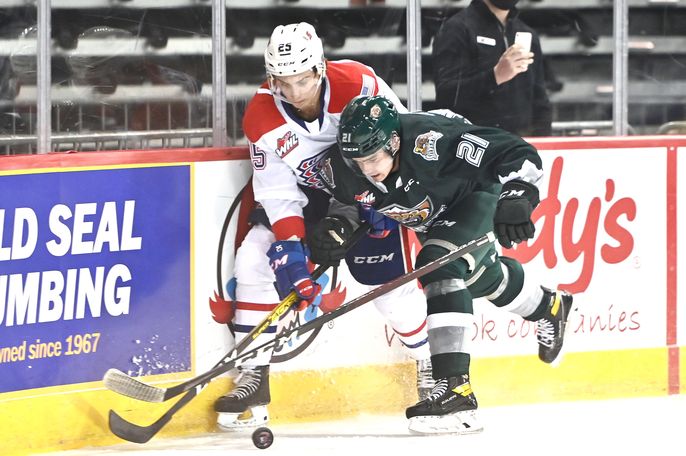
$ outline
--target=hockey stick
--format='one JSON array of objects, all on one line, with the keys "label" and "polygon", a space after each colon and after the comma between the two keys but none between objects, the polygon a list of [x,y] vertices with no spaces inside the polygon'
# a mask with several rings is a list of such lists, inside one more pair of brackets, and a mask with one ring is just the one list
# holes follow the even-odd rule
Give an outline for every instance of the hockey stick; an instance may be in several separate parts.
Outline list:
[{"label": "hockey stick", "polygon": [[[114,392],[139,400],[149,402],[163,402],[179,395],[193,388],[206,380],[197,381],[201,378],[204,378],[204,374],[169,388],[161,388],[144,383],[137,379],[132,377],[117,369],[111,368],[105,373],[103,380],[105,387]],[[236,358],[247,349],[252,342],[263,333],[298,301],[297,294],[293,291],[285,298],[257,325],[228,353],[219,361],[215,365],[209,372],[213,371],[229,361]],[[346,242],[341,242],[346,250],[358,242],[368,232],[368,224],[362,223]],[[315,281],[324,274],[328,267],[319,265],[311,274],[313,281]]]},{"label": "hockey stick", "polygon": [[199,394],[209,381],[234,367],[239,366],[258,355],[268,350],[276,350],[293,339],[324,325],[329,322],[402,285],[416,279],[489,243],[494,242],[495,236],[490,232],[485,235],[438,258],[423,266],[386,283],[342,305],[329,313],[322,315],[298,327],[288,329],[277,335],[274,339],[221,364],[201,375],[182,384],[188,392],[155,422],[147,426],[140,426],[127,421],[111,409],[109,415],[109,426],[111,431],[122,439],[137,443],[145,443],[161,430],[171,419],[174,414]]}]

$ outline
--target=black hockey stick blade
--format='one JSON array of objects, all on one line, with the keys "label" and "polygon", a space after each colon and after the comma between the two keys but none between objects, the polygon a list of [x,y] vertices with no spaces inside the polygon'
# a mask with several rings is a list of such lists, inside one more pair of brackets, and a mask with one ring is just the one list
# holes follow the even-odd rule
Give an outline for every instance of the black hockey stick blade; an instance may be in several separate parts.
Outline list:
[{"label": "black hockey stick blade", "polygon": [[[106,388],[119,394],[138,400],[149,402],[164,402],[185,392],[204,381],[197,381],[205,374],[168,388],[162,388],[147,384],[117,369],[111,368],[104,374],[103,381]],[[234,358],[247,349],[252,342],[275,322],[297,302],[297,295],[292,291],[288,296],[281,301],[232,351],[228,353],[214,366],[213,370]],[[358,227],[345,244],[346,249],[357,243],[368,232],[368,225],[364,223]],[[312,278],[315,280],[322,276],[329,267],[319,266],[312,274]]]},{"label": "black hockey stick blade", "polygon": [[142,444],[147,442],[161,430],[171,419],[176,412],[183,407],[195,397],[202,388],[191,390],[178,401],[157,420],[149,426],[139,426],[124,419],[113,410],[109,410],[109,429],[113,434],[122,439],[132,442]]},{"label": "black hockey stick blade", "polygon": [[[404,284],[416,279],[485,245],[495,241],[494,233],[490,232],[483,236],[470,242],[423,266],[382,285],[344,304],[332,311],[316,318],[300,326],[282,332],[272,340],[263,344],[224,363],[185,383],[177,386],[188,385],[186,394],[156,421],[148,426],[141,426],[128,422],[113,412],[110,412],[110,428],[114,434],[123,439],[138,443],[146,442],[168,423],[176,412],[200,393],[212,379],[267,350],[275,349],[287,343],[292,339],[322,326],[340,316]],[[111,428],[116,425],[116,431]],[[116,418],[116,423],[111,420]],[[196,384],[191,386],[192,381]]]}]

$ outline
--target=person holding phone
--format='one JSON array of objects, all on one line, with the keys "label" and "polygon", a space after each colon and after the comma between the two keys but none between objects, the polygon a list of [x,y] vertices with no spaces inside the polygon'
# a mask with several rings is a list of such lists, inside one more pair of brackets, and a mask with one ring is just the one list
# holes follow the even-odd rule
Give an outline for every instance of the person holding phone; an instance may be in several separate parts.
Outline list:
[{"label": "person holding phone", "polygon": [[541,46],[536,32],[519,18],[519,13],[515,6],[518,0],[473,0],[469,6],[445,21],[434,39],[433,48],[433,62],[437,107],[451,109],[477,125],[497,127],[522,136],[547,136],[551,134],[552,109],[546,91]]}]

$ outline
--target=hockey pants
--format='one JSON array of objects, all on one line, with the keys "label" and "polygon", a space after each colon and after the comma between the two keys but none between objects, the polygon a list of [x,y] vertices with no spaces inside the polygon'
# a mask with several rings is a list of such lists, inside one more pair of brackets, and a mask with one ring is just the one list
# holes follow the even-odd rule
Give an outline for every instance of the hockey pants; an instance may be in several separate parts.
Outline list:
[{"label": "hockey pants", "polygon": [[[428,313],[427,324],[434,378],[450,377],[469,373],[470,355],[470,344],[473,337],[473,299],[483,297],[499,307],[525,317],[533,313],[541,301],[542,291],[538,285],[527,280],[521,264],[513,259],[499,256],[493,244],[483,247],[420,278],[427,300]],[[428,263],[453,249],[478,237],[493,229],[492,223],[498,196],[498,185],[492,190],[477,191],[467,196],[440,216],[444,223],[435,224],[422,238],[422,248],[417,258],[417,267]]]}]

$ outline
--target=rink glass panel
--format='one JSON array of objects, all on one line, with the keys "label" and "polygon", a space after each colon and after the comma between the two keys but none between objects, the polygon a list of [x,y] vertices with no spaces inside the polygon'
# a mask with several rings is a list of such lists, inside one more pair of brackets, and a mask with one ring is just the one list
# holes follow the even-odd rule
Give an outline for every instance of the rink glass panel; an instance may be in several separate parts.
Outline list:
[{"label": "rink glass panel", "polygon": [[[546,73],[545,84],[552,106],[552,136],[588,136],[613,134],[613,57],[615,53],[613,16],[617,2],[607,2],[596,0],[580,0],[572,2],[562,0],[522,1],[518,3],[521,19],[539,33]],[[627,134],[684,133],[686,80],[685,50],[682,44],[686,30],[686,6],[681,2],[653,2],[646,0],[626,0],[629,8],[628,19],[628,123]],[[470,2],[422,2],[422,96],[424,109],[433,109],[442,104],[435,99],[433,68],[441,62],[434,62],[431,56],[432,39],[444,21],[467,6]]]},{"label": "rink glass panel", "polygon": [[[226,0],[223,22],[226,35],[225,94],[213,89],[213,21],[212,9],[222,3],[196,0],[114,2],[95,0],[77,8],[73,1],[55,0],[51,2],[50,77],[50,150],[106,150],[210,146],[220,137],[222,145],[245,145],[241,122],[248,101],[264,78],[263,52],[272,29],[279,24],[306,21],[314,24],[323,40],[327,59],[353,58],[371,66],[394,88],[406,105],[415,84],[407,84],[419,74],[421,107],[426,110],[438,107],[433,80],[432,44],[435,35],[444,21],[467,6],[468,2],[421,1],[419,28],[407,27],[406,15],[415,3],[402,0],[343,0],[283,2]],[[546,72],[546,87],[552,104],[553,135],[612,135],[613,107],[614,4],[595,0],[567,2],[561,0],[523,1],[519,1],[520,17],[539,33]],[[680,2],[651,2],[647,0],[627,0],[628,6],[628,134],[677,133],[686,115],[684,108],[684,48],[679,43],[686,33],[686,5]],[[3,0],[0,53],[0,100],[2,107],[0,154],[44,153],[38,150],[36,58],[37,8],[18,0]],[[420,42],[420,65],[408,65],[407,44]]]},{"label": "rink glass panel", "polygon": [[53,87],[59,85],[53,96],[52,120],[53,132],[58,136],[84,135],[77,144],[61,143],[54,147],[59,150],[78,148],[82,150],[131,149],[202,146],[207,144],[197,132],[211,127],[212,94],[211,67],[211,9],[209,4],[192,2],[157,4],[153,2],[135,2],[96,6],[95,1],[92,9],[61,8],[53,3],[53,34],[58,41],[60,57],[53,60],[63,68],[53,68],[53,76],[63,69],[63,81],[53,81]]},{"label": "rink glass panel", "polygon": [[35,138],[16,139],[21,136],[35,135],[36,127],[36,93],[35,89],[37,64],[36,55],[36,39],[35,20],[37,12],[35,6],[27,6],[22,2],[10,2],[12,7],[0,8],[0,156],[12,153],[32,153],[35,148]]}]

